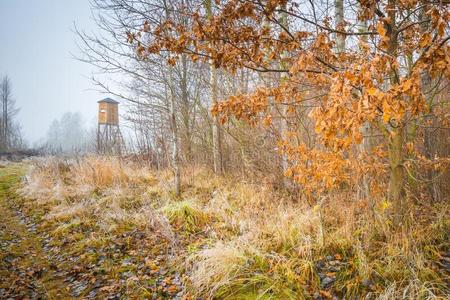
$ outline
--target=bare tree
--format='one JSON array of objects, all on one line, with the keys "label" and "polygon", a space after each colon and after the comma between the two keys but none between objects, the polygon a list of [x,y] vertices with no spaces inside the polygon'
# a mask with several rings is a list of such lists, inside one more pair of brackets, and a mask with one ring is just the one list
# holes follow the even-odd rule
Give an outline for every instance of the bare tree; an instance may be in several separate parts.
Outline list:
[{"label": "bare tree", "polygon": [[12,91],[11,82],[8,76],[4,76],[0,84],[0,99],[2,107],[1,121],[0,132],[0,147],[5,150],[11,148],[11,140],[17,140],[17,137],[12,137],[18,134],[20,135],[20,131],[14,130],[17,129],[13,124],[14,117],[16,116],[19,111],[19,109],[15,107],[15,101],[12,96]]}]

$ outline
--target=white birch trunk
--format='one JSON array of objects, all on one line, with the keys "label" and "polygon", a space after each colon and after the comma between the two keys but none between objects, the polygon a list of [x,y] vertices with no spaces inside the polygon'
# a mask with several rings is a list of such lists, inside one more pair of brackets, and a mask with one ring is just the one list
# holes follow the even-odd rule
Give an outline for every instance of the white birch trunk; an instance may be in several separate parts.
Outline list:
[{"label": "white birch trunk", "polygon": [[179,162],[179,144],[178,146],[179,141],[177,124],[176,117],[176,102],[174,90],[173,79],[173,69],[170,65],[168,70],[169,74],[168,82],[169,88],[169,118],[172,136],[172,147],[171,164],[173,169],[174,175],[174,190],[176,195],[180,197],[181,189],[181,178]]}]

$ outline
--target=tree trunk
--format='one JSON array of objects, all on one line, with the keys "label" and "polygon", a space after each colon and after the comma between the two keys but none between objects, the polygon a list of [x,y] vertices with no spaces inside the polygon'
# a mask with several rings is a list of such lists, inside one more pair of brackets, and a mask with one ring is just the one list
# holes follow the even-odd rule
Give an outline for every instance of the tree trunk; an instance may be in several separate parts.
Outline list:
[{"label": "tree trunk", "polygon": [[185,147],[184,151],[185,151],[184,155],[187,162],[191,162],[192,158],[192,140],[190,116],[190,108],[188,88],[187,73],[188,66],[187,65],[187,59],[186,54],[181,54],[181,77],[180,88],[181,86],[182,116],[185,133],[184,134],[185,139],[184,142]]},{"label": "tree trunk", "polygon": [[[169,101],[169,120],[172,136],[172,148],[171,163],[174,174],[174,189],[176,196],[180,196],[181,192],[181,178],[179,162],[179,147],[178,145],[179,141],[177,124],[176,113],[176,103],[173,79],[173,67],[169,65],[168,68],[168,79]],[[166,18],[169,19],[169,13],[168,2],[164,1],[165,12],[166,14]]]},{"label": "tree trunk", "polygon": [[[368,153],[372,151],[372,130],[370,122],[365,122],[361,128],[361,132],[363,136],[363,139],[360,147],[360,151]],[[371,210],[373,216],[375,209],[375,204],[371,196],[370,183],[370,178],[366,173],[362,177],[362,193],[364,198],[368,201]],[[358,21],[359,32],[363,32],[367,31],[367,21]],[[367,42],[367,36],[364,35],[360,38],[365,42]],[[344,47],[343,51],[345,51],[345,39],[344,42]],[[343,10],[343,4],[342,7]],[[343,11],[342,14],[343,16]]]},{"label": "tree trunk", "polygon": [[176,196],[180,196],[181,192],[181,178],[179,162],[179,149],[178,145],[179,141],[177,124],[176,115],[176,102],[173,83],[173,71],[172,67],[169,67],[169,114],[170,124],[172,135],[172,151],[171,162],[174,174],[174,188]]},{"label": "tree trunk", "polygon": [[[287,118],[287,105],[281,105],[280,112],[281,112],[280,125],[280,135],[282,140],[287,140],[288,138],[287,134],[289,129],[289,126]],[[281,166],[283,174],[283,185],[286,189],[290,187],[290,182],[288,177],[284,176],[289,168],[289,164],[287,154],[283,152],[281,159]],[[282,12],[280,17],[280,22],[286,29],[289,26],[286,12]],[[280,65],[281,69],[287,69],[288,67],[284,61],[287,57],[288,53],[286,51],[281,54],[281,60]],[[288,80],[288,73],[282,73],[281,75],[280,82],[281,84]],[[283,6],[283,10],[287,9]]]},{"label": "tree trunk", "polygon": [[[219,124],[217,116],[213,116],[213,126],[212,130],[213,146],[213,156],[214,172],[221,175],[223,166],[222,167],[221,134]],[[210,63],[210,81],[212,101],[212,105],[216,105],[218,101],[217,98],[217,71],[212,61]]]},{"label": "tree trunk", "polygon": [[[398,120],[396,127],[390,129],[390,133],[388,139],[388,146],[390,170],[389,198],[393,205],[393,219],[394,225],[398,226],[402,225],[403,220],[406,210],[405,185],[404,154],[403,150],[404,140],[404,120]],[[390,84],[393,85],[398,84],[398,78],[395,70],[396,68],[395,64],[397,61],[398,50],[397,31],[395,20],[396,20],[396,0],[388,0],[388,15],[387,22],[385,26],[387,35],[389,38],[387,52],[391,57],[395,59],[393,64],[391,66],[392,71],[390,75]]]},{"label": "tree trunk", "polygon": [[396,128],[392,133],[389,141],[388,148],[390,168],[389,200],[393,203],[393,220],[395,225],[399,225],[402,223],[404,215],[406,210],[405,195],[404,183],[405,177],[405,173],[403,164],[404,160],[403,145],[404,139],[403,128]]},{"label": "tree trunk", "polygon": [[[436,146],[438,137],[436,135],[437,119],[435,114],[433,111],[433,103],[434,95],[430,93],[426,95],[426,101],[429,109],[428,115],[424,119],[425,124],[429,124],[432,128],[425,128],[423,133],[424,145],[424,154],[427,159],[432,160],[438,153]],[[438,181],[434,180],[438,173],[432,168],[427,171],[427,177],[430,182],[428,185],[428,190],[432,200],[436,202],[441,200],[442,193]],[[434,83],[428,71],[424,71],[421,76],[423,90],[430,90]],[[426,13],[429,9],[424,0],[423,5],[419,12],[419,21],[425,21],[427,17]],[[420,26],[422,35],[429,30],[429,22],[423,22]]]},{"label": "tree trunk", "polygon": [[[336,29],[340,28],[340,25],[343,23],[344,19],[344,0],[335,0],[335,25]],[[337,52],[340,53],[345,51],[345,35],[337,33],[336,36],[336,44]]]},{"label": "tree trunk", "polygon": [[[214,172],[217,174],[221,174],[223,169],[222,160],[221,134],[220,127],[217,116],[213,116],[212,134],[213,154],[213,160]],[[214,62],[211,58],[210,63],[210,87],[211,91],[212,105],[216,105],[218,101],[217,92],[217,71],[214,65]],[[212,5],[211,0],[205,0],[205,8],[208,18],[212,18]]]}]

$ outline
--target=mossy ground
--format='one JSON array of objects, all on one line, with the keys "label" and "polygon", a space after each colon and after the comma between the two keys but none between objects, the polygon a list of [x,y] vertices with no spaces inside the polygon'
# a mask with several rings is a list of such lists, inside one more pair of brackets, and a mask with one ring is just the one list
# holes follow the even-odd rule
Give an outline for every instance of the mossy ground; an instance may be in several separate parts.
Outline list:
[{"label": "mossy ground", "polygon": [[65,283],[61,277],[57,275],[48,258],[48,253],[45,252],[38,234],[34,233],[32,228],[27,227],[25,220],[21,215],[19,208],[15,200],[17,198],[14,192],[21,177],[24,173],[25,167],[19,164],[12,164],[8,166],[0,169],[0,213],[2,220],[0,227],[0,279],[0,298],[13,297],[17,299],[35,298],[39,296],[51,299],[56,299],[69,298]]}]

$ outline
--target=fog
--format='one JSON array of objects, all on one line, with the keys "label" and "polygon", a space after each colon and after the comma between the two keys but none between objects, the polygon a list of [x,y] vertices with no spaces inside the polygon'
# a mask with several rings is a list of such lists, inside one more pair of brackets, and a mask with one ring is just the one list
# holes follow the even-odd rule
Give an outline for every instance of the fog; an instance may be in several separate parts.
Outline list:
[{"label": "fog", "polygon": [[25,139],[33,143],[44,137],[51,123],[62,116],[66,112],[80,112],[87,128],[95,122],[97,107],[96,101],[106,96],[93,90],[93,86],[89,78],[96,69],[73,58],[80,53],[76,43],[76,34],[72,32],[75,25],[80,29],[89,32],[93,32],[95,27],[92,17],[88,0],[1,0],[0,5],[0,76],[8,75],[11,81],[14,99],[21,110],[16,120],[21,124]]}]

